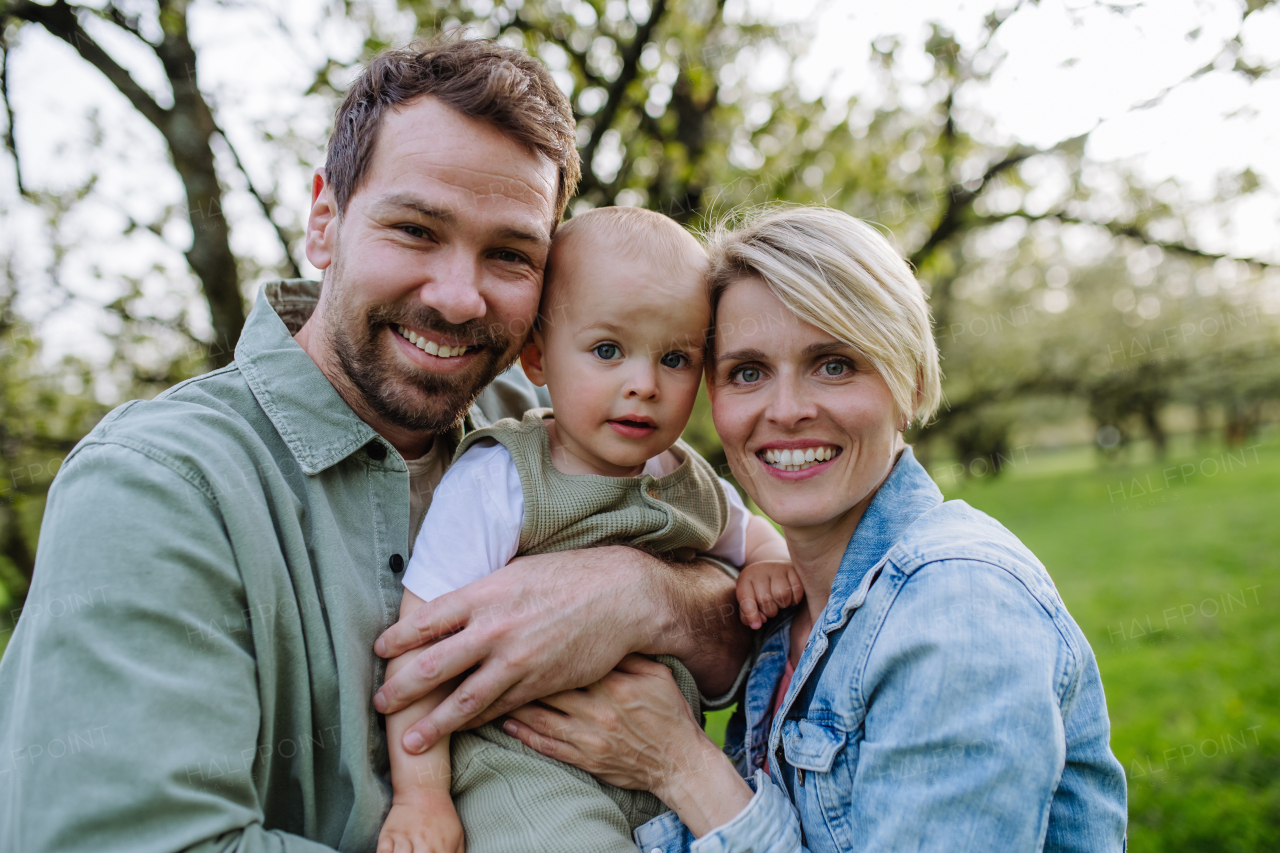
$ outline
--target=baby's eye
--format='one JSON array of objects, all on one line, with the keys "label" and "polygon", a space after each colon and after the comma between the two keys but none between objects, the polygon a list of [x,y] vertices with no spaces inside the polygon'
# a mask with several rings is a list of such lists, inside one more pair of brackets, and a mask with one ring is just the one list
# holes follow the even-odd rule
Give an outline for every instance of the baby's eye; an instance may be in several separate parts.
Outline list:
[{"label": "baby's eye", "polygon": [[620,348],[615,344],[607,343],[603,343],[596,346],[593,351],[596,356],[606,361],[616,359],[620,354]]},{"label": "baby's eye", "polygon": [[687,365],[691,363],[687,355],[680,352],[671,352],[663,356],[660,363],[667,368],[676,369]]},{"label": "baby's eye", "polygon": [[758,368],[751,366],[743,366],[735,370],[731,373],[730,378],[735,381],[748,384],[756,382],[761,378],[761,372]]}]

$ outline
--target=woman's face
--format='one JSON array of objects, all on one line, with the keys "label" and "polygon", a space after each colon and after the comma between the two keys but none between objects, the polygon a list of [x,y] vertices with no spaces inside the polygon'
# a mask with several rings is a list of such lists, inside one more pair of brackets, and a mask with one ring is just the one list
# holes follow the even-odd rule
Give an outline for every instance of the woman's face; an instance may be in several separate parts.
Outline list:
[{"label": "woman's face", "polygon": [[888,386],[861,353],[793,314],[758,278],[750,277],[733,282],[722,295],[716,317],[716,351],[709,382],[714,421],[733,472],[758,506],[783,528],[802,528],[837,524],[853,510],[860,513],[892,467],[899,440],[899,418]]}]

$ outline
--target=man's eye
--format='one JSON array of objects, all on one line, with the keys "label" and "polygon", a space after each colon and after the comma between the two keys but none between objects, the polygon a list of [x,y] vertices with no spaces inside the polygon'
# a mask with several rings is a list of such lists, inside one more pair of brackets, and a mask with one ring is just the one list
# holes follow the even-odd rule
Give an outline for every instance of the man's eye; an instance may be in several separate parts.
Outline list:
[{"label": "man's eye", "polygon": [[758,381],[761,377],[761,372],[757,367],[746,366],[736,369],[731,375],[731,379],[743,383],[753,383]]},{"label": "man's eye", "polygon": [[687,355],[679,352],[672,352],[663,356],[660,363],[667,368],[677,369],[691,363]]},{"label": "man's eye", "polygon": [[409,236],[420,239],[428,235],[427,234],[426,230],[420,226],[408,224],[400,226],[400,230]]},{"label": "man's eye", "polygon": [[499,250],[492,255],[496,259],[506,263],[519,263],[525,259],[518,253],[510,250]]},{"label": "man's eye", "polygon": [[596,346],[593,351],[596,356],[606,361],[616,359],[620,354],[620,350],[617,345],[609,343],[604,343]]}]

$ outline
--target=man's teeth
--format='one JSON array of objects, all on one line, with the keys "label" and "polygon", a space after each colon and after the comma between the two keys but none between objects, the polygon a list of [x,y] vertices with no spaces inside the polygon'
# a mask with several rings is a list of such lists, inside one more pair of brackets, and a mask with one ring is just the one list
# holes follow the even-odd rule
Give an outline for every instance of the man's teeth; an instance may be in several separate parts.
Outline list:
[{"label": "man's teeth", "polygon": [[468,351],[469,347],[465,346],[440,346],[433,342],[402,326],[396,326],[398,333],[422,350],[432,355],[442,358],[458,357]]},{"label": "man's teeth", "polygon": [[776,450],[778,449],[766,449],[763,454],[765,461],[772,466],[788,471],[798,471],[806,469],[834,457],[838,448],[833,446],[816,447]]}]

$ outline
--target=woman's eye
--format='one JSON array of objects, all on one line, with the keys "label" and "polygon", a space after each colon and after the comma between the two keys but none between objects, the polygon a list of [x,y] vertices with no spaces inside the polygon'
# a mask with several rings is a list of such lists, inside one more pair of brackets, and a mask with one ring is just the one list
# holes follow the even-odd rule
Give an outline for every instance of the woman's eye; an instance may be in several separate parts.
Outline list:
[{"label": "woman's eye", "polygon": [[603,360],[612,360],[620,355],[620,349],[616,344],[605,343],[596,346],[593,351],[595,355]]},{"label": "woman's eye", "polygon": [[758,381],[761,377],[761,371],[755,367],[747,366],[738,369],[731,376],[732,379],[742,383],[753,383]]},{"label": "woman's eye", "polygon": [[821,369],[824,375],[831,376],[841,376],[846,374],[850,365],[840,361],[831,361],[824,364]]},{"label": "woman's eye", "polygon": [[663,356],[660,363],[667,368],[677,369],[690,363],[689,358],[684,353],[676,352],[672,352]]}]

